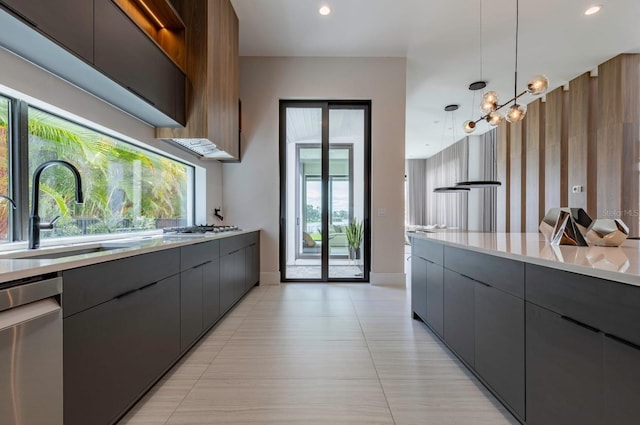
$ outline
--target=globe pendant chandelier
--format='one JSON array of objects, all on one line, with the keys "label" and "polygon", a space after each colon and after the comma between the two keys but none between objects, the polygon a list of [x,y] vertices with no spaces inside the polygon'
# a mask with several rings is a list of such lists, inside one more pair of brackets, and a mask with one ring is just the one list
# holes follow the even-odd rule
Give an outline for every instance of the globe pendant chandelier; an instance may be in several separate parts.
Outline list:
[{"label": "globe pendant chandelier", "polygon": [[[530,80],[527,85],[527,89],[519,93],[517,91],[518,67],[518,46],[519,24],[519,0],[516,0],[516,19],[515,42],[514,97],[501,104],[498,95],[495,91],[490,91],[485,93],[480,104],[480,108],[484,115],[476,120],[469,120],[463,123],[463,130],[468,134],[473,133],[480,121],[485,120],[492,126],[498,126],[505,118],[499,111],[513,102],[506,113],[506,120],[512,123],[521,121],[526,116],[526,105],[518,104],[516,100],[528,93],[535,96],[545,93],[549,86],[549,79],[544,75],[537,75]],[[483,80],[470,84],[470,90],[477,90],[486,87],[486,83]]]}]

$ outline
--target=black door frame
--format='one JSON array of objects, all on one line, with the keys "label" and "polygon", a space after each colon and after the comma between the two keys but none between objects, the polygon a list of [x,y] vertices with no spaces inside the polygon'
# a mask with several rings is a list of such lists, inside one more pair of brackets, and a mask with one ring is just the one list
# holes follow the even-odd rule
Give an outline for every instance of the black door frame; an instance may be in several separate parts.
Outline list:
[{"label": "black door frame", "polygon": [[[371,204],[371,100],[285,100],[281,99],[279,107],[279,160],[280,182],[280,227],[279,250],[279,263],[282,282],[300,281],[317,282],[370,282],[371,252],[371,228],[370,224]],[[321,218],[323,237],[323,241],[328,241],[329,225],[329,121],[329,109],[355,109],[364,111],[364,185],[363,238],[364,250],[363,275],[362,279],[328,277],[329,257],[329,243],[323,243],[321,247],[321,278],[305,279],[288,279],[286,275],[286,255],[287,243],[286,234],[287,193],[286,120],[286,108],[322,108],[322,137],[321,141],[322,161],[322,211]]]}]

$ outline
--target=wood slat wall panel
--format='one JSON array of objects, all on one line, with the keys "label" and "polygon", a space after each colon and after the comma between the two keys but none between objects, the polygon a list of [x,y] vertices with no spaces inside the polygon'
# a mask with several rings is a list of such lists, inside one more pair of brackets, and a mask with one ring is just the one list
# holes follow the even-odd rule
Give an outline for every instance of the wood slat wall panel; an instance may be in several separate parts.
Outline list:
[{"label": "wood slat wall panel", "polygon": [[503,184],[497,188],[497,232],[510,232],[510,152],[510,131],[508,123],[504,122],[497,127],[497,169],[498,179]]},{"label": "wood slat wall panel", "polygon": [[525,165],[523,167],[525,135],[523,131],[525,125],[523,121],[509,124],[510,138],[510,170],[509,174],[510,178],[510,232],[524,232],[525,212],[524,203],[526,187],[526,182]]},{"label": "wood slat wall panel", "polygon": [[598,168],[597,164],[598,152],[597,138],[598,118],[598,79],[592,76],[590,79],[589,117],[588,126],[589,128],[587,154],[587,187],[592,189],[586,191],[587,201],[587,212],[592,217],[598,217],[597,204],[598,194],[597,185],[597,181]]},{"label": "wood slat wall panel", "polygon": [[526,123],[526,149],[524,153],[526,174],[525,180],[526,184],[525,195],[525,225],[524,227],[526,232],[537,232],[541,220],[545,213],[544,204],[545,183],[544,160],[544,156],[545,124],[544,120],[545,104],[539,99],[528,105],[527,115],[525,119]]},{"label": "wood slat wall panel", "polygon": [[545,206],[547,209],[557,207],[563,207],[561,194],[562,190],[562,126],[564,99],[563,87],[561,87],[548,93],[546,97],[545,132]]},{"label": "wood slat wall panel", "polygon": [[[591,87],[589,73],[585,73],[570,82],[569,98],[570,106],[568,133],[568,152],[567,156],[568,168],[568,184],[566,189],[568,198],[568,206],[587,209],[587,193],[595,188],[590,187],[587,180],[588,173],[587,166],[590,133],[589,132],[589,111]],[[572,187],[579,185],[583,187],[583,192],[572,193]]]},{"label": "wood slat wall panel", "polygon": [[599,66],[598,97],[597,160],[598,186],[597,210],[600,217],[610,217],[621,218],[630,228],[630,235],[638,237],[640,231],[638,191],[640,187],[640,180],[638,176],[640,111],[640,55],[620,55]]},{"label": "wood slat wall panel", "polygon": [[621,92],[623,113],[622,118],[623,151],[622,190],[622,207],[624,212],[622,218],[625,223],[629,225],[631,236],[640,236],[640,171],[638,167],[640,150],[640,55],[622,55],[622,83]]}]

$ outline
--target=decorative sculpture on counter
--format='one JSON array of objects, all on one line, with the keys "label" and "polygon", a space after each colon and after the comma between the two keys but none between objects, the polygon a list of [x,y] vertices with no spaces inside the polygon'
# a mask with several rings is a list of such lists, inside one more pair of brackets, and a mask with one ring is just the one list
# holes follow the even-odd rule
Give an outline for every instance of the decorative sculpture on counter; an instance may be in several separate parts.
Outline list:
[{"label": "decorative sculpture on counter", "polygon": [[592,220],[586,212],[581,208],[553,208],[548,211],[540,224],[539,229],[547,241],[552,245],[560,245],[589,246],[584,237],[592,223]]},{"label": "decorative sculpture on counter", "polygon": [[620,246],[627,238],[629,234],[629,229],[623,221],[619,219],[596,219],[585,235],[588,242],[593,245],[600,246]]}]

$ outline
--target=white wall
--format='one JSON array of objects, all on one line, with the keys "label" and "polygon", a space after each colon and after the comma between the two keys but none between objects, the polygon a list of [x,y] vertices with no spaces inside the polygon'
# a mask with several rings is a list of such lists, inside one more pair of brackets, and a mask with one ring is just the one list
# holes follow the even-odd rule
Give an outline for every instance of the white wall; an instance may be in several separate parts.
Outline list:
[{"label": "white wall", "polygon": [[[372,283],[404,284],[403,257],[404,229],[404,161],[406,82],[406,60],[402,58],[329,58],[291,57],[279,58],[243,57],[240,63],[240,93],[242,101],[242,123],[243,139],[241,164],[223,164],[223,202],[230,222],[246,227],[259,227],[263,229],[261,237],[261,283],[279,283],[279,99],[345,99],[372,100]],[[379,210],[387,210],[384,216],[379,216]]]},{"label": "white wall", "polygon": [[[205,220],[212,221],[212,210],[222,203],[222,165],[215,161],[200,161],[195,157],[163,142],[154,139],[154,128],[115,108],[82,90],[43,70],[5,50],[0,47],[0,85],[7,87],[59,108],[112,130],[147,144],[158,149],[204,168],[206,172],[206,208],[200,208],[200,214],[196,216],[196,221],[201,222]],[[203,202],[202,198],[197,198],[196,203]]]}]

